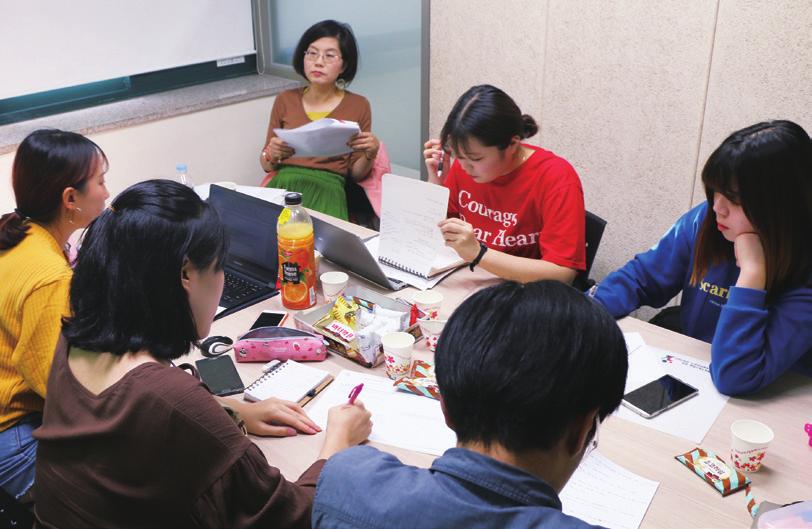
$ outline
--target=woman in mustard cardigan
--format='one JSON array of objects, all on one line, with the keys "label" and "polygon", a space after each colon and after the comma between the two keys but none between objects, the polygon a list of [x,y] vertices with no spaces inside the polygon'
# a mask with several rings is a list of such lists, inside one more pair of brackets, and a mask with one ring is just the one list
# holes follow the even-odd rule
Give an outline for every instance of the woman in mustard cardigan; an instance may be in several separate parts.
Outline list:
[{"label": "woman in mustard cardigan", "polygon": [[12,181],[17,209],[0,217],[0,320],[0,486],[19,500],[33,485],[36,444],[30,433],[40,425],[46,385],[52,358],[61,328],[61,319],[68,314],[69,285],[72,273],[67,251],[69,238],[74,231],[86,227],[102,210],[109,195],[105,186],[105,175],[108,166],[106,156],[94,142],[76,133],[48,129],[33,132],[19,145],[12,168]]}]

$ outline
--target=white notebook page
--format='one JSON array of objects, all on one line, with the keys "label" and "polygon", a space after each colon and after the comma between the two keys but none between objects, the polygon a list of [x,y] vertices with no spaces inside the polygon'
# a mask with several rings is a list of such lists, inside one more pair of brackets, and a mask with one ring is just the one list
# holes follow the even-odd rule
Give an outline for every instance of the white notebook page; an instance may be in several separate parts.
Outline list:
[{"label": "white notebook page", "polygon": [[445,187],[414,179],[385,173],[382,182],[382,196],[379,253],[379,257],[398,266],[413,271],[416,275],[428,276],[437,257],[445,247],[444,241],[437,224],[447,217],[449,190]]},{"label": "white notebook page", "polygon": [[322,384],[330,375],[327,371],[298,363],[292,360],[287,360],[276,368],[265,373],[245,390],[245,400],[260,401],[273,397],[294,402],[298,402],[312,390]]}]

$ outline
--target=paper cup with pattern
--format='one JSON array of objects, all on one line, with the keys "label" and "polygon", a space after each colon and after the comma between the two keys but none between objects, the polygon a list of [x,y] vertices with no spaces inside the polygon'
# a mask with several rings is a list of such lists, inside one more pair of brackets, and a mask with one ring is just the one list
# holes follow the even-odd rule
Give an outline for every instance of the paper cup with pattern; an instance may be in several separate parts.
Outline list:
[{"label": "paper cup with pattern", "polygon": [[731,461],[735,468],[744,472],[755,472],[760,469],[768,447],[774,436],[773,431],[766,425],[758,421],[747,419],[734,421],[731,426],[732,441],[731,448]]},{"label": "paper cup with pattern", "polygon": [[338,296],[343,294],[348,283],[349,277],[345,272],[337,271],[332,271],[321,274],[320,279],[325,300],[329,302],[334,302],[338,297]]},{"label": "paper cup with pattern", "polygon": [[388,377],[392,379],[397,379],[407,374],[410,369],[412,358],[412,353],[415,340],[414,336],[405,332],[393,332],[382,336],[381,343],[384,351],[385,371]]},{"label": "paper cup with pattern", "polygon": [[434,320],[438,319],[440,310],[443,300],[443,295],[435,290],[430,290],[416,292],[413,299],[418,308],[425,313],[427,318]]},{"label": "paper cup with pattern", "polygon": [[435,351],[439,337],[447,321],[448,320],[443,320],[431,319],[427,320],[423,319],[418,321],[426,346],[431,352]]}]

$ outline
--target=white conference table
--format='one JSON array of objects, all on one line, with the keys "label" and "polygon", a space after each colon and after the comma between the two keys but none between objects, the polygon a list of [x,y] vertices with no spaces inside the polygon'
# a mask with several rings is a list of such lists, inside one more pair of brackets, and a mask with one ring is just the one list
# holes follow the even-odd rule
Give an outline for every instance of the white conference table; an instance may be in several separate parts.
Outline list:
[{"label": "white conference table", "polygon": [[[647,528],[749,527],[752,520],[747,510],[744,490],[723,498],[717,491],[673,458],[697,446],[689,441],[611,416],[602,426],[599,451],[614,462],[643,477],[661,482],[640,527]],[[751,475],[754,493],[758,501],[766,500],[781,504],[812,497],[812,448],[804,431],[804,423],[812,421],[812,380],[790,373],[766,390],[751,398],[730,398],[700,446],[715,452],[727,460],[730,447],[730,424],[736,419],[749,418],[765,422],[776,434],[761,470]],[[303,435],[287,438],[253,438],[273,466],[278,467],[288,479],[295,480],[317,457],[324,433],[311,436]],[[625,318],[618,323],[625,332],[640,332],[647,344],[707,361],[711,358],[709,344],[663,329],[633,318]],[[463,269],[448,277],[435,288],[445,296],[441,316],[446,316],[469,294],[500,281],[486,272]],[[247,330],[262,310],[284,310],[277,296],[214,322],[211,334],[235,337]],[[433,456],[373,443],[378,448],[394,454],[406,463],[428,468]],[[330,354],[327,360],[317,365],[336,374],[343,369],[365,372],[371,371],[342,357]],[[236,363],[243,382],[248,385],[260,376],[262,363]],[[358,284],[389,296],[410,299],[415,289],[389,292],[350,274],[350,284]],[[363,236],[371,234],[369,230],[326,216],[315,214]],[[320,272],[337,268],[324,260],[320,266]],[[372,372],[385,377],[381,366]],[[193,360],[201,356],[197,351],[190,355]],[[293,312],[286,325],[293,326]],[[319,289],[318,304],[324,302]],[[419,355],[431,355],[423,349]]]}]

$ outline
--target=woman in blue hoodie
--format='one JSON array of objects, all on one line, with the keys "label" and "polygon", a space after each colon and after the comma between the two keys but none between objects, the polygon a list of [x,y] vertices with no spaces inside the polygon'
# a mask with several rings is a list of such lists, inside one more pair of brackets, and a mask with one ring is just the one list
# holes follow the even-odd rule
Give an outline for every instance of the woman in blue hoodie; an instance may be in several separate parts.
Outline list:
[{"label": "woman in blue hoodie", "polygon": [[756,392],[790,369],[812,376],[812,141],[802,127],[790,121],[768,121],[734,132],[710,155],[701,175],[708,201],[685,213],[658,243],[603,280],[589,293],[616,317],[623,317],[642,305],[661,307],[682,290],[680,318],[683,333],[711,344],[711,374],[718,391],[730,395]]}]

